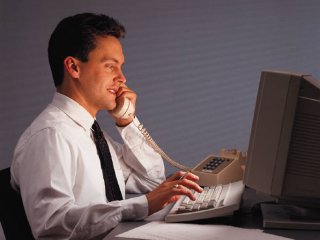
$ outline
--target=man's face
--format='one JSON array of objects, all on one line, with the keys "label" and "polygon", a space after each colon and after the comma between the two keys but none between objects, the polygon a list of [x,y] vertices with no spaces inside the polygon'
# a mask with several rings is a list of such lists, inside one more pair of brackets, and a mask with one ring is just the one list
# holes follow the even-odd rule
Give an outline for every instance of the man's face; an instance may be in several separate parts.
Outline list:
[{"label": "man's face", "polygon": [[96,37],[96,48],[89,53],[87,62],[83,62],[79,61],[79,89],[81,93],[81,103],[94,117],[98,111],[103,109],[106,110],[113,110],[116,105],[115,98],[116,100],[116,94],[120,86],[124,85],[126,81],[122,71],[122,66],[124,63],[124,57],[121,44],[117,38],[110,36],[105,37]]}]

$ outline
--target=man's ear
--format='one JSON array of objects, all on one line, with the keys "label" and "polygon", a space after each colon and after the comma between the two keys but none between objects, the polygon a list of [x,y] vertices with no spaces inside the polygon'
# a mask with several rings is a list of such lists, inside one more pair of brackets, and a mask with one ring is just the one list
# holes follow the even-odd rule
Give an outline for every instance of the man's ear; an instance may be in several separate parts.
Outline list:
[{"label": "man's ear", "polygon": [[78,63],[80,62],[76,58],[69,56],[65,58],[64,63],[64,67],[69,74],[72,78],[79,78],[79,72],[80,74]]}]

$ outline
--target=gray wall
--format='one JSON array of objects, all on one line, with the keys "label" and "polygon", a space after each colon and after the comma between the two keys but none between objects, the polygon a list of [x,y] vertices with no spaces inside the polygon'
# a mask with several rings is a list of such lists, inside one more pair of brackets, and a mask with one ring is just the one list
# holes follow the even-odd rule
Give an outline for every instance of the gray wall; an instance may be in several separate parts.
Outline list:
[{"label": "gray wall", "polygon": [[[9,166],[14,148],[19,136],[51,99],[54,89],[46,53],[48,38],[54,27],[63,17],[80,12],[89,11],[108,14],[118,19],[126,26],[128,34],[123,41],[126,58],[125,71],[129,85],[139,94],[137,114],[159,145],[173,158],[184,164],[192,166],[209,154],[216,153],[223,147],[236,147],[243,151],[247,149],[260,71],[266,68],[289,70],[310,73],[319,79],[320,33],[320,1],[314,0],[295,1],[291,0],[248,1],[232,0],[164,0],[160,1],[150,0],[127,0],[108,1],[104,0],[48,1],[33,0],[23,1],[0,0],[0,7],[0,92],[0,169]],[[99,113],[99,119],[114,138],[119,139],[112,123],[104,113]],[[167,172],[171,174],[175,169],[167,165]]]}]

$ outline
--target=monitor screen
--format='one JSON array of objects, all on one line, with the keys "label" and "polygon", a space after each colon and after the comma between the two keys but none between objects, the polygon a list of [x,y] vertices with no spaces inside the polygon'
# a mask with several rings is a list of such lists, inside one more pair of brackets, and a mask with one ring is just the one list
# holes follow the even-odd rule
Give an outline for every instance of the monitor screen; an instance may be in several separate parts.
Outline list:
[{"label": "monitor screen", "polygon": [[244,183],[255,190],[278,198],[287,199],[320,199],[320,86],[320,82],[308,75],[276,71],[262,71],[256,102],[255,110],[253,119],[244,179]]}]

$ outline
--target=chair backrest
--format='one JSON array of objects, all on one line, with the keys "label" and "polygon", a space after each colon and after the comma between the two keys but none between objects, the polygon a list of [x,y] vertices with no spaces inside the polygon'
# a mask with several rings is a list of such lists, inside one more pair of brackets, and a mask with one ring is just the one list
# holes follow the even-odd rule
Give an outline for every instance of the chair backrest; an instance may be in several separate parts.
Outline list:
[{"label": "chair backrest", "polygon": [[3,230],[6,240],[21,239],[29,240],[34,239],[28,222],[26,216],[21,198],[19,194],[11,187],[10,182],[10,168],[7,168],[0,171],[0,219]]}]

